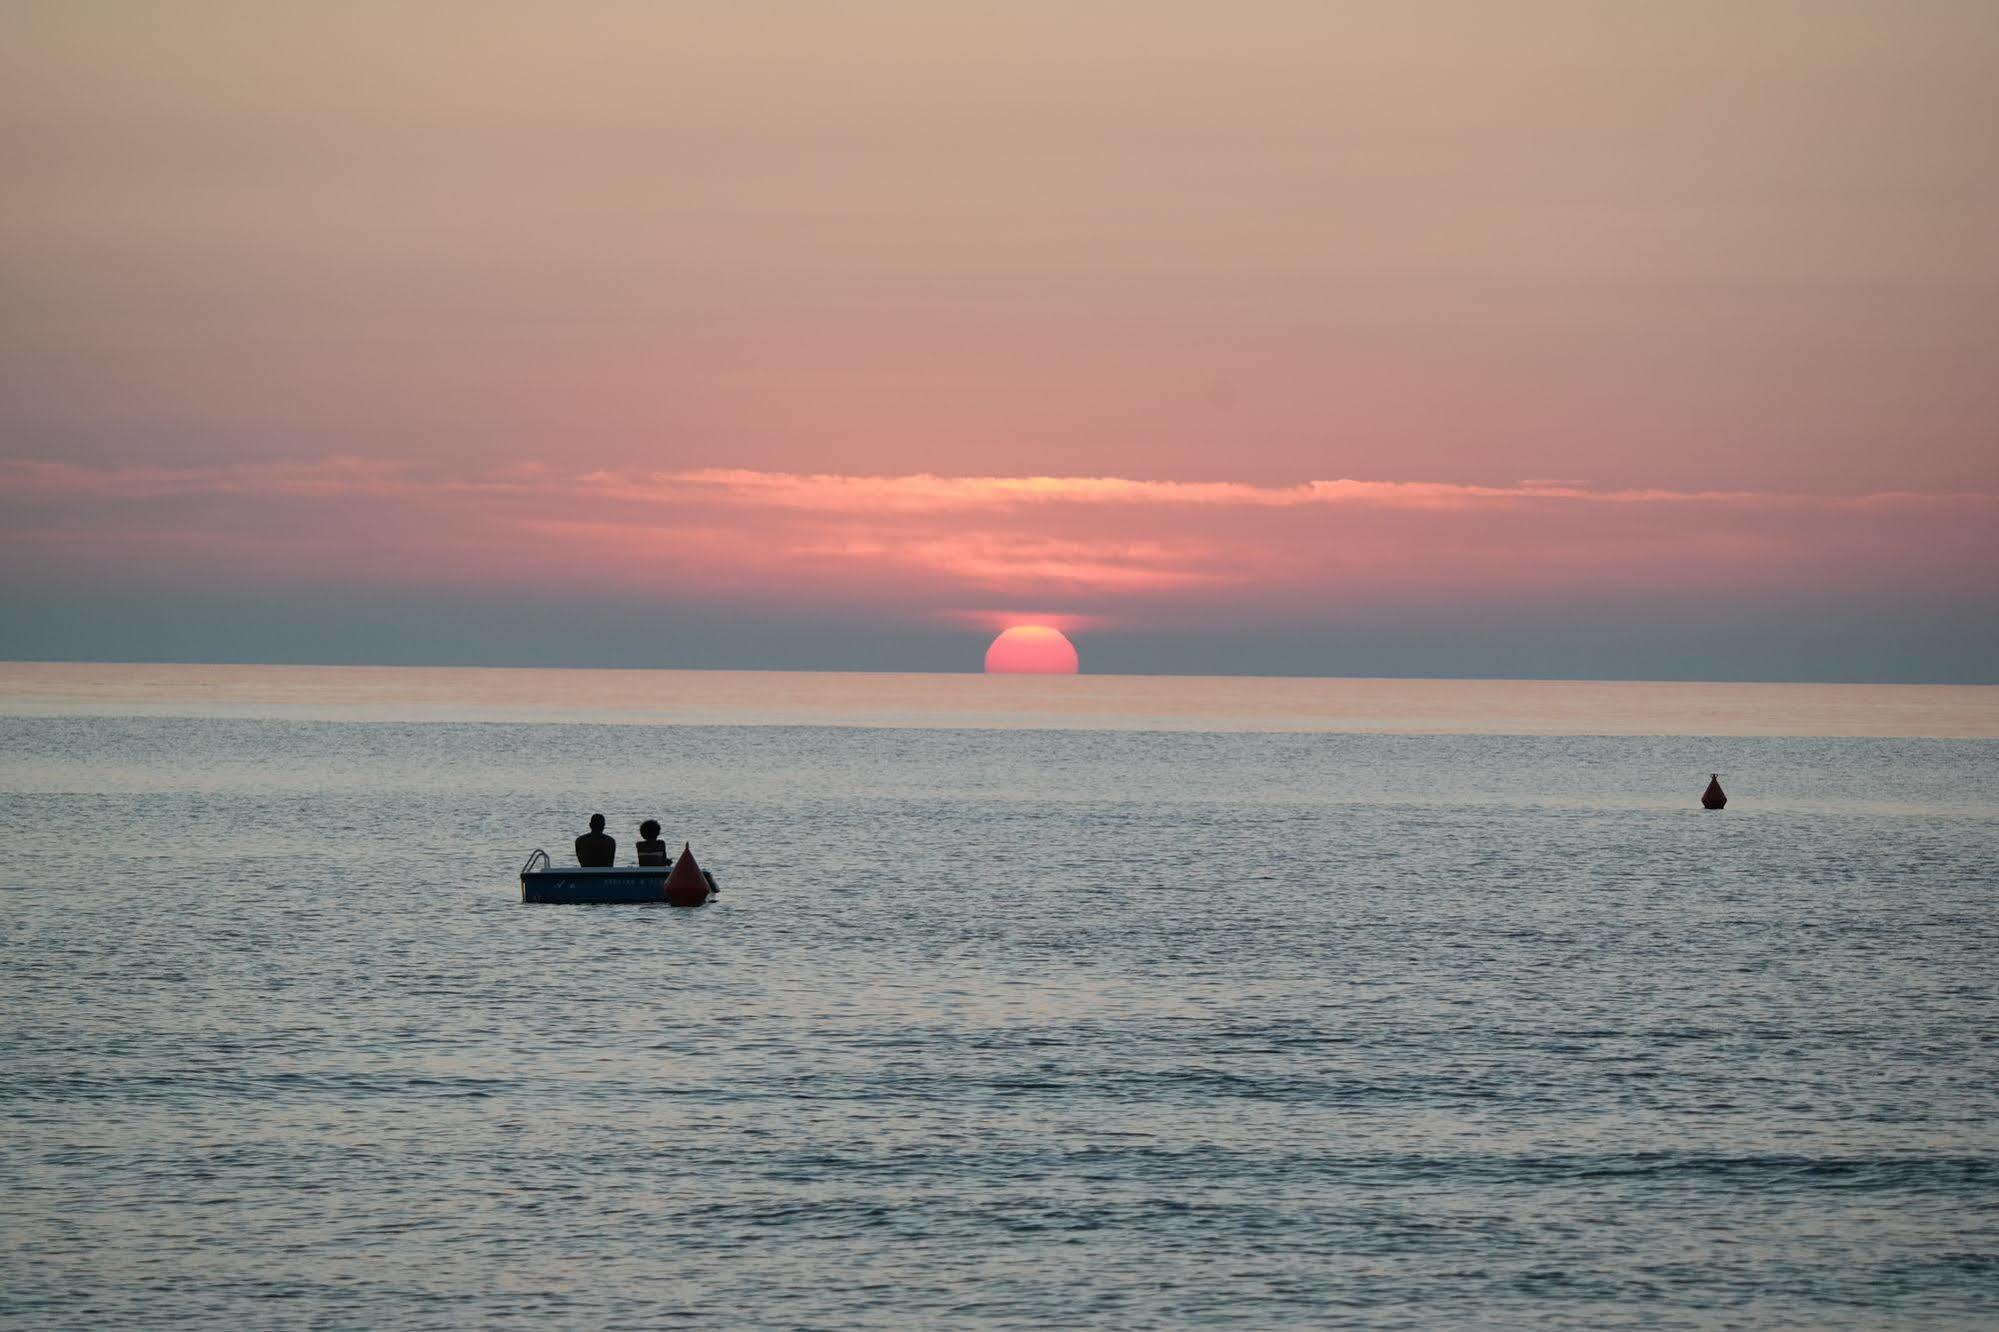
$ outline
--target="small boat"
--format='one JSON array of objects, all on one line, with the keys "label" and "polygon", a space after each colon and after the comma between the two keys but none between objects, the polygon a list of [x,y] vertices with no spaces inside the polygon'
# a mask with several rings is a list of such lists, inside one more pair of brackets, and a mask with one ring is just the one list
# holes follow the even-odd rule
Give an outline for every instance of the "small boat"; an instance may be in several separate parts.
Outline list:
[{"label": "small boat", "polygon": [[681,854],[672,866],[618,866],[595,868],[555,868],[546,852],[537,847],[520,870],[521,900],[525,903],[595,904],[658,903],[686,907],[704,905],[718,890],[714,877],[701,867],[685,843]]},{"label": "small boat", "polygon": [[1711,774],[1711,779],[1701,798],[1701,803],[1705,809],[1712,811],[1722,810],[1726,805],[1728,798],[1718,782],[1718,774]]}]

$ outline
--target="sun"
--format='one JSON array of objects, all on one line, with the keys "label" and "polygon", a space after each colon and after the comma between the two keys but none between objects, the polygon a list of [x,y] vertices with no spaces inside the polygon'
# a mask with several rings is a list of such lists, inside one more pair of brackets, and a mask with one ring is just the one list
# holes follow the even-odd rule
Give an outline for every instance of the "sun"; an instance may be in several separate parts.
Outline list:
[{"label": "sun", "polygon": [[1018,625],[1005,630],[993,640],[985,655],[985,672],[991,674],[1076,674],[1080,668],[1076,648],[1060,630],[1044,625]]}]

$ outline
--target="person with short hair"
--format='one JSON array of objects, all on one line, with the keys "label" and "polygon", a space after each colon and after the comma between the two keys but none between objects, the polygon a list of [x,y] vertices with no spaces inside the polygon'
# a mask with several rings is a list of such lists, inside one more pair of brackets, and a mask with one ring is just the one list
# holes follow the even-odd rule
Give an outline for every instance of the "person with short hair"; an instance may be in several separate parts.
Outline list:
[{"label": "person with short hair", "polygon": [[605,816],[599,813],[590,817],[590,832],[580,836],[575,841],[575,851],[578,865],[585,868],[610,867],[615,863],[616,841],[603,831],[606,823]]},{"label": "person with short hair", "polygon": [[669,863],[666,845],[660,838],[661,826],[656,820],[648,819],[639,826],[640,840],[635,844],[639,866],[665,866]]}]

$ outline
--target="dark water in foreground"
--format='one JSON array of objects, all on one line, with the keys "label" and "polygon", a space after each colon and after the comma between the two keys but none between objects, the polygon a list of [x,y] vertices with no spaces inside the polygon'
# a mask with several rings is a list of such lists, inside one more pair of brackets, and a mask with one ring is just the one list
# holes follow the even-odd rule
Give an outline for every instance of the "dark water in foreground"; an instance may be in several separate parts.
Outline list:
[{"label": "dark water in foreground", "polygon": [[[0,1313],[12,1326],[1118,1326],[1988,1327],[1999,1304],[1998,742],[1976,740],[1619,738],[467,724],[0,716],[0,1111]],[[704,852],[725,893],[704,911],[520,906],[513,871],[532,846],[564,840],[597,807],[622,841],[647,813]],[[1719,817],[1692,806],[1715,768],[1736,798]]]}]

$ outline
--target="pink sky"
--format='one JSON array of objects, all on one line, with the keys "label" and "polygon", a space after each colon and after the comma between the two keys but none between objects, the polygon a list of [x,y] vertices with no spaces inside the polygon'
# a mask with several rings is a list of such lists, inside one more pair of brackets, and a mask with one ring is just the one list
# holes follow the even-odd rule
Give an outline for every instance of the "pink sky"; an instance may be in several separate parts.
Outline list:
[{"label": "pink sky", "polygon": [[[1787,600],[1936,603],[1941,625],[1992,613],[1999,467],[1999,179],[1988,159],[1999,108],[1999,11],[1981,0],[1603,3],[712,4],[87,4],[17,4],[0,65],[8,203],[0,209],[0,570],[65,597],[474,591],[546,598],[580,586],[682,606],[980,625],[1028,613],[1134,634],[1220,615],[1239,633],[1317,625],[1343,613],[1505,601],[1554,613],[1578,598],[1782,607]],[[29,635],[0,652],[60,652]]]}]

